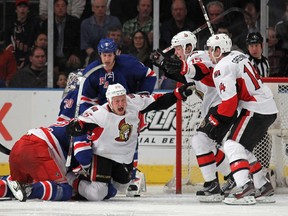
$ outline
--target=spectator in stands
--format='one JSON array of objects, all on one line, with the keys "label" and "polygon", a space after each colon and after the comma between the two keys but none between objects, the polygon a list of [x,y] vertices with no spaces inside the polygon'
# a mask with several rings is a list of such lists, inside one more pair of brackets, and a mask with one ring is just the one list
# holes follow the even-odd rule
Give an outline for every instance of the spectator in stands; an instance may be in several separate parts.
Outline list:
[{"label": "spectator in stands", "polygon": [[[75,17],[67,14],[67,10],[68,2],[67,0],[54,0],[54,68],[59,68],[60,70],[71,71],[79,68],[83,66],[82,60],[82,56],[80,48],[80,21]],[[43,24],[43,31],[47,31],[48,21],[46,20]]]},{"label": "spectator in stands", "polygon": [[118,48],[118,50],[116,54],[122,54],[120,53],[124,54],[128,53],[128,47],[124,45],[123,46],[122,32],[122,28],[118,27],[112,27],[108,29],[106,37],[108,38],[112,38],[117,44]]},{"label": "spectator in stands", "polygon": [[261,77],[268,77],[270,74],[270,68],[268,60],[264,55],[263,57],[263,39],[262,35],[258,32],[254,33],[249,33],[247,36],[246,41],[249,58],[249,59],[258,73]]},{"label": "spectator in stands", "polygon": [[170,46],[172,37],[178,33],[179,32],[185,30],[191,30],[191,31],[197,28],[193,21],[188,17],[187,16],[187,9],[186,5],[185,0],[174,0],[171,6],[171,10],[172,18],[162,23],[161,27],[160,28],[160,48],[163,49],[168,48],[166,47]]},{"label": "spectator in stands", "polygon": [[34,46],[37,47],[42,47],[47,53],[48,42],[48,38],[46,33],[45,32],[41,32],[39,33],[38,33],[34,42]]},{"label": "spectator in stands", "polygon": [[285,11],[283,15],[281,20],[275,25],[276,33],[277,31],[277,36],[279,39],[279,48],[285,50],[285,52],[288,52],[288,2],[286,2]]},{"label": "spectator in stands", "polygon": [[285,65],[287,64],[288,60],[288,59],[283,50],[277,48],[277,47],[279,40],[278,40],[275,28],[271,27],[269,27],[268,30],[268,60],[270,67],[270,76],[275,77],[279,76],[283,76],[284,73],[285,75]]},{"label": "spectator in stands", "polygon": [[124,44],[129,47],[132,43],[132,37],[134,33],[138,30],[140,30],[146,33],[149,39],[150,44],[152,45],[153,41],[153,32],[152,34],[153,28],[153,19],[151,15],[152,11],[152,0],[138,0],[137,8],[138,14],[135,18],[126,21],[123,25],[123,36]]},{"label": "spectator in stands", "polygon": [[0,31],[0,88],[7,87],[9,86],[9,83],[12,78],[16,72],[17,71],[17,67],[16,60],[11,50],[5,49],[4,36],[4,32]]},{"label": "spectator in stands", "polygon": [[87,56],[90,57],[93,52],[96,51],[97,53],[97,46],[101,38],[102,38],[106,37],[108,28],[119,26],[117,27],[122,27],[122,26],[118,18],[110,15],[106,15],[106,10],[107,0],[92,0],[92,9],[94,13],[92,16],[82,21],[81,26],[81,49],[86,51]]},{"label": "spectator in stands", "polygon": [[[118,48],[116,55],[125,54],[127,54],[129,50],[127,46],[123,45],[122,34],[122,29],[123,28],[115,26],[117,27],[112,27],[107,30],[107,34],[106,37],[109,38],[113,39],[117,44]],[[100,57],[98,52],[93,52],[90,57],[88,61],[88,65],[89,64],[94,61]]]},{"label": "spectator in stands", "polygon": [[[216,28],[216,32],[214,33],[221,34],[219,33],[224,33],[228,35],[232,40],[233,42],[233,36],[230,30],[229,25],[227,22],[222,22],[218,23],[218,24]],[[237,50],[243,52],[243,50],[238,47],[236,43],[232,43],[231,51],[232,50]]]},{"label": "spectator in stands", "polygon": [[17,71],[17,72],[10,82],[10,87],[21,88],[46,88],[47,86],[47,68],[45,64],[46,64],[46,54],[44,49],[40,47],[36,47],[31,50],[30,58],[29,56],[30,61],[30,65],[25,66],[23,69]]},{"label": "spectator in stands", "polygon": [[248,1],[248,2],[244,4],[244,10],[251,15],[250,17],[246,15],[245,17],[245,21],[247,25],[249,34],[250,33],[253,32],[259,32],[260,30],[260,13],[258,5],[253,1]]},{"label": "spectator in stands", "polygon": [[[213,22],[213,19],[220,15],[225,9],[223,3],[220,1],[211,1],[206,5],[208,17],[211,21],[212,27],[214,31],[217,29],[217,24],[222,21],[221,19],[216,21],[214,20]],[[198,33],[198,48],[199,49],[203,50],[207,40],[211,35],[209,28],[206,28],[206,29]]]},{"label": "spectator in stands", "polygon": [[[42,47],[45,51],[47,57],[48,43],[48,38],[46,33],[41,31],[36,35],[33,46],[29,49],[29,53],[33,48],[38,47]],[[25,65],[28,65],[30,63],[29,56],[30,55],[28,55],[25,60]]]},{"label": "spectator in stands", "polygon": [[[68,5],[67,6],[67,13],[72,16],[77,17],[79,20],[84,10],[86,2],[85,0],[67,0]],[[48,14],[48,0],[39,0],[39,15],[42,21],[47,20]]]},{"label": "spectator in stands", "polygon": [[29,14],[29,0],[16,0],[16,16],[14,20],[8,21],[6,32],[6,36],[5,40],[7,45],[12,44],[14,49],[14,53],[17,63],[19,69],[24,67],[26,58],[29,54],[29,50],[32,46],[34,42],[34,39],[40,27],[40,23],[38,19]]},{"label": "spectator in stands", "polygon": [[148,37],[144,31],[138,30],[133,34],[132,39],[133,41],[131,47],[130,45],[129,54],[130,54],[134,56],[141,62],[146,66],[152,68],[152,63],[149,57],[152,50],[151,49],[149,42]]},{"label": "spectator in stands", "polygon": [[137,16],[137,1],[135,0],[109,0],[107,5],[107,9],[106,14],[118,17],[122,25],[128,20],[133,18],[133,17]]},{"label": "spectator in stands", "polygon": [[67,76],[65,72],[60,72],[57,79],[56,85],[58,88],[62,88],[64,89],[66,87],[67,83]]}]

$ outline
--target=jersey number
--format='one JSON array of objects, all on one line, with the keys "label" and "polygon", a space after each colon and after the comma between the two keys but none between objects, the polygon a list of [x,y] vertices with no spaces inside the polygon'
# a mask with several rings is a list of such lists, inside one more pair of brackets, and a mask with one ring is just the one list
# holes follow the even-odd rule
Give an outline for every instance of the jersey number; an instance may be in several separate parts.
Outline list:
[{"label": "jersey number", "polygon": [[259,89],[260,87],[259,82],[258,84],[258,80],[261,80],[259,75],[256,70],[249,61],[249,65],[250,65],[252,69],[252,73],[244,64],[244,73],[248,73],[247,74],[251,80],[255,88],[255,90]]}]

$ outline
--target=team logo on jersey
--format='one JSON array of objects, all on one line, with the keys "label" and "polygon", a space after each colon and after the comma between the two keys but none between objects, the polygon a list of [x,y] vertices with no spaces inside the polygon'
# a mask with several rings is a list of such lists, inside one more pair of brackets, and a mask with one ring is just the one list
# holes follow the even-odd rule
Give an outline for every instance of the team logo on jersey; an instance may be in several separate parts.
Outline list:
[{"label": "team logo on jersey", "polygon": [[125,142],[129,140],[130,136],[132,131],[133,125],[129,125],[129,124],[125,122],[125,118],[121,120],[118,126],[119,132],[119,137],[115,138],[116,141],[121,142]]},{"label": "team logo on jersey", "polygon": [[72,99],[65,99],[64,102],[65,106],[64,104],[64,109],[68,109],[72,107],[74,102],[74,100]]},{"label": "team logo on jersey", "polygon": [[224,93],[226,90],[226,86],[222,83],[220,83],[219,88],[221,94],[223,90]]}]

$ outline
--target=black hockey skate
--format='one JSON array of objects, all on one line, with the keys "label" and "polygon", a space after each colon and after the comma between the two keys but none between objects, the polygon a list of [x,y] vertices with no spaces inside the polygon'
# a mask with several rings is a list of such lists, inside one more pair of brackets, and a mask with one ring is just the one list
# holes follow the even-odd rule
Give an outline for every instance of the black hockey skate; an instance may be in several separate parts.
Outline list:
[{"label": "black hockey skate", "polygon": [[215,202],[220,202],[222,201],[224,197],[221,192],[220,186],[218,180],[219,179],[216,179],[210,182],[205,182],[203,188],[203,190],[199,191],[196,192],[196,196],[198,200],[198,201],[203,202],[210,202],[208,203]]},{"label": "black hockey skate", "polygon": [[226,182],[222,184],[221,188],[222,194],[225,196],[223,197],[227,197],[230,193],[232,190],[232,189],[236,187],[236,183],[234,179],[232,174],[231,173],[225,178],[223,179],[227,181]]}]

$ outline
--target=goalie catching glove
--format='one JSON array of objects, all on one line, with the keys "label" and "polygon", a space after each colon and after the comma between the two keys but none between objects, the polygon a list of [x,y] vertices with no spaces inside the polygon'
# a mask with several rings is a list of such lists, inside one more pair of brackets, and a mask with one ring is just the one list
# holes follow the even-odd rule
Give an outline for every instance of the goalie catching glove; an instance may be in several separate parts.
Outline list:
[{"label": "goalie catching glove", "polygon": [[195,88],[195,84],[194,82],[190,82],[190,83],[185,84],[180,87],[176,88],[174,91],[175,96],[179,99],[182,100],[186,100],[188,96],[192,95]]}]

